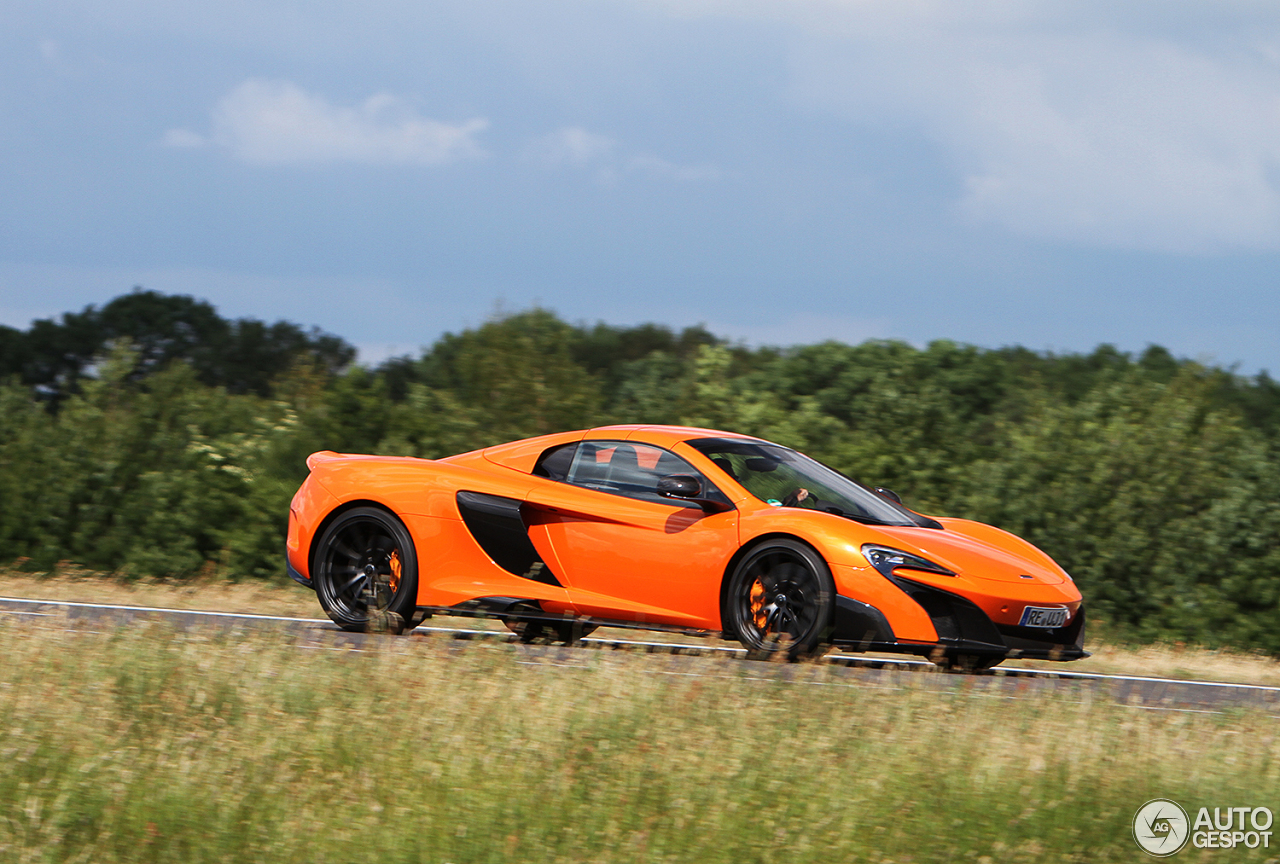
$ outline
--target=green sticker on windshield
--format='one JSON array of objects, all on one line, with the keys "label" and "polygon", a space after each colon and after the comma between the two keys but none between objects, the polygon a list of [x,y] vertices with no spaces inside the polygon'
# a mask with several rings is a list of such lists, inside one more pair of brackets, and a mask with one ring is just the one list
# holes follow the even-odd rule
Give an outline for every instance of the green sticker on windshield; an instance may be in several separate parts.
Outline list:
[{"label": "green sticker on windshield", "polygon": [[765,501],[770,505],[776,507],[782,507],[782,503],[779,499],[770,498]]}]

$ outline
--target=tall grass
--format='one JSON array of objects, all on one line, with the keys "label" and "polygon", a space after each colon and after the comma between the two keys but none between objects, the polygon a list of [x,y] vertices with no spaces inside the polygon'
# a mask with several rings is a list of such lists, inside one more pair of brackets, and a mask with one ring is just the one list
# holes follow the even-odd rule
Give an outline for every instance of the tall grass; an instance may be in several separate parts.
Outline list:
[{"label": "tall grass", "polygon": [[571,651],[561,665],[526,658],[513,647],[387,637],[365,653],[305,649],[277,633],[179,632],[154,626],[98,633],[10,622],[0,625],[0,858],[7,861],[344,862],[731,862],[1134,861],[1142,856],[1128,834],[1131,815],[1147,798],[1169,797],[1191,806],[1279,806],[1280,751],[1274,719],[1254,713],[1211,715],[1148,711],[1091,700],[1081,690],[1010,698],[988,681],[972,679],[942,692],[918,686],[919,674],[875,687],[818,666],[791,667],[792,681],[777,681],[772,667],[702,658],[680,667],[663,658]]}]

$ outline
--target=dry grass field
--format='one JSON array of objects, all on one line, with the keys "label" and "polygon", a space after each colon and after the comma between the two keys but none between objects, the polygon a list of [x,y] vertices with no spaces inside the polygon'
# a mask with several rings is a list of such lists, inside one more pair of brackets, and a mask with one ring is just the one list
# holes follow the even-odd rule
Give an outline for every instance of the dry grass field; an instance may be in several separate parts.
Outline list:
[{"label": "dry grass field", "polygon": [[[171,582],[151,580],[123,581],[65,567],[54,574],[27,574],[12,570],[0,570],[0,596],[7,597],[189,609],[311,618],[324,618],[313,592],[289,582],[246,581],[235,583],[222,580]],[[1138,675],[1280,686],[1280,662],[1273,657],[1232,650],[1209,650],[1192,646],[1130,646],[1092,642],[1087,645],[1093,657],[1063,665],[1044,661],[1010,661],[1006,664],[1036,668]],[[617,629],[598,631],[600,637],[662,641],[689,641],[685,636]],[[502,625],[484,620],[435,618],[432,625],[503,630]]]},{"label": "dry grass field", "polygon": [[28,574],[13,570],[0,570],[0,596],[7,597],[202,610],[312,618],[323,617],[313,592],[290,582],[203,580],[165,581],[146,579],[125,581],[65,566],[52,574]]},{"label": "dry grass field", "polygon": [[[122,629],[77,629],[72,621],[0,619],[5,655],[0,681],[0,860],[19,862],[547,862],[1014,862],[1129,862],[1142,857],[1129,835],[1131,815],[1147,799],[1165,796],[1192,806],[1274,804],[1280,781],[1280,731],[1270,716],[1243,711],[1221,714],[1145,711],[1098,700],[1071,688],[1013,699],[978,677],[942,691],[917,685],[923,676],[904,673],[891,686],[849,682],[822,665],[797,666],[791,682],[758,675],[759,665],[705,658],[700,674],[681,673],[647,655],[568,651],[562,659],[532,661],[508,644],[388,638],[363,651],[307,649],[279,631],[176,631],[154,623]],[[1275,850],[1233,854],[1186,849],[1180,860],[1277,861]]]}]

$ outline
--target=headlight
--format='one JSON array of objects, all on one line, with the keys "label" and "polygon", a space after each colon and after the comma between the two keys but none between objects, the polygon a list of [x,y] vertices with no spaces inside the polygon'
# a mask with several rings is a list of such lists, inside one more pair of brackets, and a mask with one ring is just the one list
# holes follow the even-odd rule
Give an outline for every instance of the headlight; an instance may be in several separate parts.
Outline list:
[{"label": "headlight", "polygon": [[890,575],[894,569],[901,568],[924,571],[949,576],[955,576],[955,572],[921,557],[892,548],[871,544],[864,544],[861,548],[862,553],[876,570],[886,575]]}]

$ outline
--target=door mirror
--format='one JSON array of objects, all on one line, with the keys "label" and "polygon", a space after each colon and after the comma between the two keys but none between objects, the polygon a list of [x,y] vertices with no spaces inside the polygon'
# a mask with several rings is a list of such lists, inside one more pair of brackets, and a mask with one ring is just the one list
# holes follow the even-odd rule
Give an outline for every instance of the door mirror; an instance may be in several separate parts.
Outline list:
[{"label": "door mirror", "polygon": [[659,495],[698,506],[708,513],[721,512],[732,509],[732,506],[724,502],[703,497],[703,487],[700,478],[689,474],[674,474],[661,477],[658,481],[656,490]]},{"label": "door mirror", "polygon": [[658,481],[656,490],[660,496],[685,499],[691,499],[701,497],[702,487],[700,480],[693,475],[681,474],[673,474],[661,477]]},{"label": "door mirror", "polygon": [[900,496],[894,491],[884,487],[876,486],[873,491],[882,496],[899,504],[902,503]]}]

